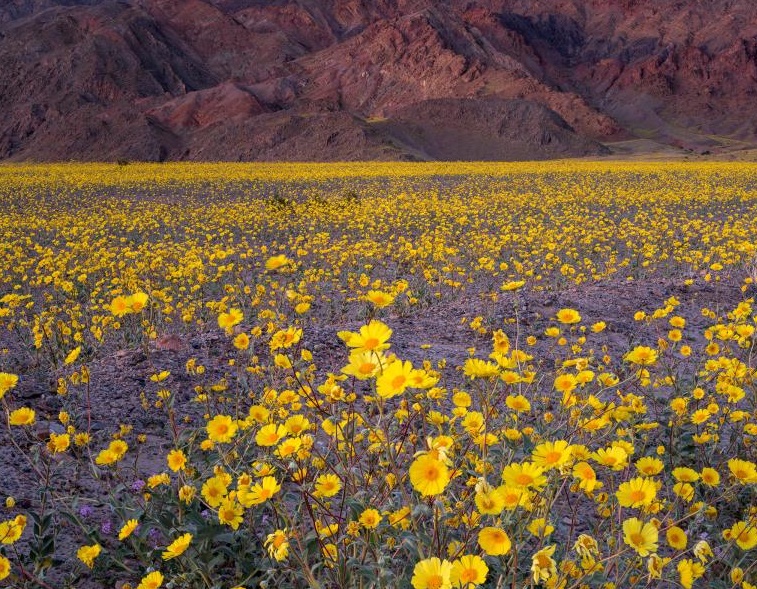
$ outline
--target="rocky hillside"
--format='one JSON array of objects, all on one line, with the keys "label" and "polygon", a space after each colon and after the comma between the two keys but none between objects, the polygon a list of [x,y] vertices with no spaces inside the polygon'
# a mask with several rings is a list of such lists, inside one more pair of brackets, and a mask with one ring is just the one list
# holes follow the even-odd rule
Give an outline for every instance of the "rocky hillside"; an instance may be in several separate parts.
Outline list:
[{"label": "rocky hillside", "polygon": [[757,146],[757,5],[751,0],[405,0],[5,0],[0,9],[0,158],[15,160],[170,160],[534,159],[601,155],[638,141],[688,152],[732,152]]}]

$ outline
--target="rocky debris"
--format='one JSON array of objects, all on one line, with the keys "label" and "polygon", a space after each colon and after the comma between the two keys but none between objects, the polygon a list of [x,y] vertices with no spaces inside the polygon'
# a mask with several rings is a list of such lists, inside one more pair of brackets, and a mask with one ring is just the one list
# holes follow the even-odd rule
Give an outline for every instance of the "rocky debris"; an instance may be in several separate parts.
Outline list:
[{"label": "rocky debris", "polygon": [[[699,152],[757,145],[757,111],[750,107],[757,92],[757,6],[749,0],[657,2],[650,0],[563,0],[559,3],[528,0],[326,0],[8,0],[0,8],[0,158],[16,160],[105,159],[164,160],[168,159],[299,160],[455,158],[460,159],[519,159],[600,155],[598,143],[639,138]],[[518,116],[507,115],[518,101]]]}]

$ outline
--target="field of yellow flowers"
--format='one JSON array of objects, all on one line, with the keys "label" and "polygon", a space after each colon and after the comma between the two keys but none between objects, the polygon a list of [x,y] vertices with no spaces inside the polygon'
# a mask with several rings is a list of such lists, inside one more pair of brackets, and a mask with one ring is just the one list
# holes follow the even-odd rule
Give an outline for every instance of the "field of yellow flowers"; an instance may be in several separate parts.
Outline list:
[{"label": "field of yellow flowers", "polygon": [[757,588],[757,281],[757,167],[746,164],[674,164],[557,162],[533,164],[81,164],[0,166],[0,468],[0,586],[19,588],[209,589],[298,588],[414,589],[699,587],[746,589]]}]

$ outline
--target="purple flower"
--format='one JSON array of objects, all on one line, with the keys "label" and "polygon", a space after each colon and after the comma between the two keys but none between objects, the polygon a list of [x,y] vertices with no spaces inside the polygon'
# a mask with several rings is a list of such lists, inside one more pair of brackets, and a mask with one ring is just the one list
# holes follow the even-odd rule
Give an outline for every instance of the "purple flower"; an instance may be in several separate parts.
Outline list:
[{"label": "purple flower", "polygon": [[136,479],[138,480],[135,480],[131,487],[132,491],[137,492],[141,492],[142,490],[145,486],[146,482],[140,479]]},{"label": "purple flower", "polygon": [[109,535],[111,534],[113,530],[113,526],[111,522],[110,521],[106,521],[101,524],[101,533],[105,535]]},{"label": "purple flower", "polygon": [[159,544],[159,540],[161,535],[159,530],[156,528],[151,528],[148,533],[148,539],[152,544],[153,548],[157,548]]},{"label": "purple flower", "polygon": [[79,508],[79,515],[84,518],[87,518],[93,515],[94,511],[92,507],[88,505],[85,505]]}]

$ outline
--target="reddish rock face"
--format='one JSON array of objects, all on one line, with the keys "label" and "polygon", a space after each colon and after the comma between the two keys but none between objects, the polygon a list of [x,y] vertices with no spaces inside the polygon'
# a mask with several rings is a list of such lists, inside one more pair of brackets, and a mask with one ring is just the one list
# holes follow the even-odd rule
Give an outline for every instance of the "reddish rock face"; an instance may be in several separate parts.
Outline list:
[{"label": "reddish rock face", "polygon": [[606,153],[602,143],[638,137],[687,150],[715,151],[757,144],[757,4],[749,0],[451,0],[5,0],[0,7],[0,157],[17,160],[98,159],[521,159]]}]

